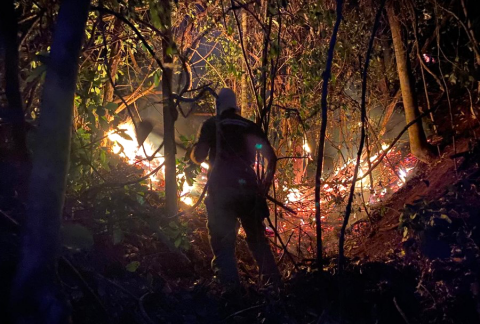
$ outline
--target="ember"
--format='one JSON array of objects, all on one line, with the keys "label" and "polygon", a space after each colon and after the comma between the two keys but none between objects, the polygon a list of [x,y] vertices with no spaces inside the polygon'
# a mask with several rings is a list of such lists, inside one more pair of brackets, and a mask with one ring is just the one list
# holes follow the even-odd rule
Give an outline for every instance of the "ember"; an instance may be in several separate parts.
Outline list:
[{"label": "ember", "polygon": [[[392,148],[377,168],[372,172],[373,184],[370,183],[370,177],[366,175],[369,169],[369,163],[362,160],[359,175],[360,179],[355,185],[357,193],[353,203],[351,223],[364,219],[369,208],[381,202],[389,195],[397,191],[404,185],[409,174],[413,171],[417,161],[411,154],[403,154],[401,150]],[[303,258],[313,258],[315,249],[315,216],[314,187],[310,185],[291,188],[283,187],[284,202],[291,208],[296,211],[296,216],[277,207],[277,226],[279,232],[291,253]],[[338,232],[343,220],[347,198],[353,176],[355,161],[352,159],[338,169],[328,178],[323,183],[320,204],[321,211],[323,239],[326,253],[332,253],[336,251],[337,247]],[[375,163],[383,151],[371,157],[371,164]],[[385,149],[389,146],[385,145],[381,149]]]}]

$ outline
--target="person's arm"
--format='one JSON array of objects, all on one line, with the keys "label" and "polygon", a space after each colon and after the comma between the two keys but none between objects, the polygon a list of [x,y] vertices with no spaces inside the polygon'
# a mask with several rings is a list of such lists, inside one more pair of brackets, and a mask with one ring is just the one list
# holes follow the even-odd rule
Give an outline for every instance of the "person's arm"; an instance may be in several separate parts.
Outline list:
[{"label": "person's arm", "polygon": [[191,160],[196,164],[200,164],[205,161],[211,148],[211,143],[215,141],[215,125],[214,120],[210,119],[206,120],[201,128],[198,140],[194,145],[190,155]]},{"label": "person's arm", "polygon": [[200,164],[205,161],[208,155],[209,149],[210,149],[208,143],[199,141],[195,144],[194,144],[190,157],[193,162],[197,164]]}]

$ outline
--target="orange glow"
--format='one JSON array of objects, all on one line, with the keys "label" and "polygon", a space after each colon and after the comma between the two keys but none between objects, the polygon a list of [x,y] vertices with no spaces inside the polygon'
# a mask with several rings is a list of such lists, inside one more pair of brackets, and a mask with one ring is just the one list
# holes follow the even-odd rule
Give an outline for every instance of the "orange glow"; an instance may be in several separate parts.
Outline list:
[{"label": "orange glow", "polygon": [[[157,148],[147,137],[142,146],[138,146],[138,143],[134,125],[130,122],[126,122],[118,126],[118,130],[111,130],[107,135],[108,139],[113,143],[111,149],[113,153],[122,156],[130,165],[137,165],[143,168],[145,175],[150,173],[164,163],[164,157],[157,153],[155,157],[151,157]],[[149,176],[150,184],[153,189],[163,189],[162,187],[164,178],[165,168],[161,167],[161,172],[158,172]],[[189,206],[194,204],[193,198],[190,195],[194,187],[195,186],[189,186],[185,180],[180,195],[180,200]],[[178,180],[181,180],[186,176],[183,174],[178,175]],[[202,163],[203,168],[208,169],[208,164]]]}]

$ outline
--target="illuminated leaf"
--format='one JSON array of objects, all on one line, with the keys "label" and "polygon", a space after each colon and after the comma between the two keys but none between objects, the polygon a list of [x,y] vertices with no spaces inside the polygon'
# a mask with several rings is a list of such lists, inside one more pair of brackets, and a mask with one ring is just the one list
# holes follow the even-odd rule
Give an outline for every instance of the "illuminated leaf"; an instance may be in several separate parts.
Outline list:
[{"label": "illuminated leaf", "polygon": [[140,265],[140,262],[138,261],[133,261],[131,262],[125,267],[127,271],[132,272],[136,272]]},{"label": "illuminated leaf", "polygon": [[445,214],[441,214],[440,218],[446,220],[450,225],[452,222],[452,220]]},{"label": "illuminated leaf", "polygon": [[41,76],[44,76],[44,74],[46,71],[46,66],[47,65],[43,64],[35,68],[29,75],[26,80],[27,83],[32,81],[36,79]]},{"label": "illuminated leaf", "polygon": [[118,135],[127,140],[133,141],[131,140],[133,140],[131,136],[125,133],[125,130],[122,130],[118,132]]}]

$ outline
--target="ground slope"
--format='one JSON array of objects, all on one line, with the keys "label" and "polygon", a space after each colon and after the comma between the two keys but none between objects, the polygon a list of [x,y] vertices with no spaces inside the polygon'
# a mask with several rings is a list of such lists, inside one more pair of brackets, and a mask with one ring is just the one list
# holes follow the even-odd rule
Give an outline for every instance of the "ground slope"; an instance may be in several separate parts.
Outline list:
[{"label": "ground slope", "polygon": [[353,258],[359,258],[365,261],[379,261],[388,259],[392,253],[397,253],[401,250],[402,233],[399,229],[399,220],[402,210],[406,204],[411,204],[420,199],[424,199],[430,201],[439,199],[445,195],[450,187],[467,176],[476,166],[470,157],[467,162],[468,153],[462,154],[456,158],[452,158],[455,154],[467,152],[472,145],[472,141],[465,138],[457,141],[455,151],[452,145],[445,147],[444,152],[439,159],[430,165],[419,165],[413,177],[397,192],[393,194],[391,198],[374,212],[378,220],[367,232],[352,238],[352,240],[349,244],[348,255]]}]

